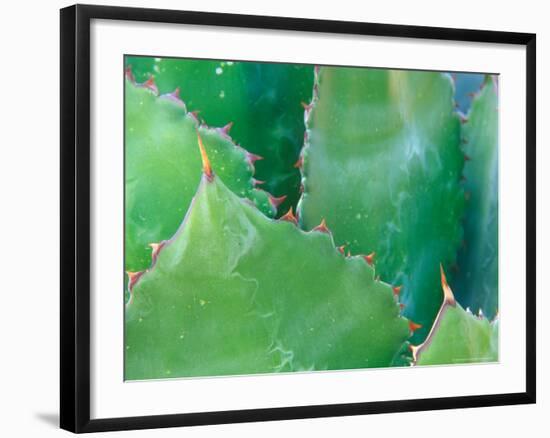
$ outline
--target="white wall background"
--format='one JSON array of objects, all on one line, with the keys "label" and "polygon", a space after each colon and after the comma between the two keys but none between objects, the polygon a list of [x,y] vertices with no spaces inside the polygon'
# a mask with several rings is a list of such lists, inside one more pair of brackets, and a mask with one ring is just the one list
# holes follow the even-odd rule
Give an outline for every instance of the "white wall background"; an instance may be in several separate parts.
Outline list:
[{"label": "white wall background", "polygon": [[[0,20],[1,43],[0,94],[1,117],[0,130],[0,379],[0,429],[3,436],[60,436],[66,433],[57,429],[58,393],[58,272],[59,242],[58,223],[59,199],[58,192],[59,88],[58,9],[71,3],[57,0],[46,2],[32,1],[4,3]],[[263,423],[117,433],[117,436],[174,436],[207,437],[230,436],[248,437],[265,436],[373,436],[422,435],[426,437],[458,437],[468,434],[498,436],[545,436],[549,427],[543,415],[550,410],[550,381],[543,371],[548,368],[550,325],[543,314],[546,304],[544,274],[550,262],[546,249],[550,243],[549,229],[542,224],[550,222],[547,188],[550,184],[550,151],[542,146],[550,141],[546,121],[550,116],[545,100],[550,98],[550,89],[544,78],[549,76],[550,31],[544,2],[529,0],[518,2],[463,0],[453,2],[393,0],[381,2],[358,2],[354,0],[340,0],[336,2],[277,0],[270,2],[207,0],[192,2],[162,0],[150,1],[102,0],[104,4],[332,19],[532,32],[538,34],[538,241],[538,381],[539,403],[534,406],[506,407]]]}]

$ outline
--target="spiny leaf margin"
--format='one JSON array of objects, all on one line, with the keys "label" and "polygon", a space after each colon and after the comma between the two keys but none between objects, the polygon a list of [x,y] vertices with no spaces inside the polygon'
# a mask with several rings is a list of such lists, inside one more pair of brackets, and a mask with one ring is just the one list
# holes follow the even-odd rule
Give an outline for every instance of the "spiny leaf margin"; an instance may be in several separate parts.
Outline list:
[{"label": "spiny leaf margin", "polygon": [[330,232],[321,228],[306,232],[298,228],[289,215],[279,220],[269,219],[227,189],[219,177],[203,175],[197,194],[177,233],[161,248],[151,268],[138,276],[131,288],[131,298],[126,307],[126,380],[140,379],[358,368],[389,366],[410,335],[410,322],[403,318],[392,287],[375,277],[374,268],[361,256],[345,257],[335,248]]},{"label": "spiny leaf margin", "polygon": [[[438,284],[437,264],[455,265],[457,251],[462,241],[462,227],[460,222],[464,209],[464,192],[460,182],[464,161],[460,145],[460,117],[454,109],[452,80],[449,75],[436,72],[399,71],[383,69],[316,67],[313,99],[305,108],[306,133],[301,156],[297,163],[302,173],[302,196],[298,204],[299,223],[306,229],[324,217],[334,233],[337,245],[345,245],[346,251],[376,254],[381,275],[393,284],[403,286],[402,297],[406,315],[424,326],[414,336],[417,342],[425,337],[437,313],[439,300],[436,293]],[[413,144],[422,125],[425,137]],[[360,199],[356,205],[349,200]],[[344,159],[343,153],[348,153],[349,159]],[[434,106],[432,101],[436,97],[438,103]]]}]

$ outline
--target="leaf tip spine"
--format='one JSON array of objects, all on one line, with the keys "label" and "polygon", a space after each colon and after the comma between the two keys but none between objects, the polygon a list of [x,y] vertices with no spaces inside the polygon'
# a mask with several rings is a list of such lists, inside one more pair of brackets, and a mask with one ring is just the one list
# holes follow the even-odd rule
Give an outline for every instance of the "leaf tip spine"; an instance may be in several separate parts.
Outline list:
[{"label": "leaf tip spine", "polygon": [[210,161],[206,152],[206,150],[202,141],[202,139],[197,128],[197,132],[198,144],[201,156],[203,168],[203,173],[206,177],[208,181],[212,181],[214,176],[211,165]]}]

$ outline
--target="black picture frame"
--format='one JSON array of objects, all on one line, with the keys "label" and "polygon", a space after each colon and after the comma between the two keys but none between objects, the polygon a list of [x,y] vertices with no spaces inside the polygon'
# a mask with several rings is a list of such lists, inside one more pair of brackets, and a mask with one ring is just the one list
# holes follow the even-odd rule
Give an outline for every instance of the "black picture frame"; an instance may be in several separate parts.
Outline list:
[{"label": "black picture frame", "polygon": [[[61,252],[60,329],[61,337],[60,360],[60,427],[76,433],[261,421],[413,411],[536,403],[536,237],[535,232],[536,200],[536,34],[505,32],[307,19],[103,6],[75,5],[60,10],[61,88],[60,128],[61,132]],[[526,46],[526,121],[527,170],[526,284],[526,392],[437,398],[323,405],[213,412],[204,412],[119,418],[90,419],[90,141],[90,22],[94,19],[121,20],[283,30],[429,39],[449,41],[498,43]]]}]

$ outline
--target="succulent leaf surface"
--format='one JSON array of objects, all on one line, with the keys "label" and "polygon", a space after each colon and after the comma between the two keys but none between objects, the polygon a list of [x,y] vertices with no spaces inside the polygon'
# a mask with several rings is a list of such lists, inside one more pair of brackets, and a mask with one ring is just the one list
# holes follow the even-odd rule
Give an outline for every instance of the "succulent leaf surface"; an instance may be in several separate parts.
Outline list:
[{"label": "succulent leaf surface", "polygon": [[465,310],[456,301],[445,280],[443,280],[443,286],[445,297],[435,322],[427,338],[421,345],[412,347],[414,365],[435,365],[492,362],[498,361],[498,337],[499,333],[498,320],[489,321],[483,314],[473,315],[469,309]]},{"label": "succulent leaf surface", "polygon": [[467,114],[471,106],[473,97],[483,84],[484,80],[484,74],[466,73],[451,73],[454,80],[455,88],[455,94],[454,98],[458,109],[464,114]]},{"label": "succulent leaf surface", "polygon": [[271,220],[228,189],[218,176],[208,177],[204,175],[188,213],[177,232],[160,250],[151,268],[140,275],[131,289],[131,297],[126,307],[125,356],[125,378],[134,379],[263,373],[310,370],[345,369],[389,366],[410,335],[409,322],[403,317],[391,286],[375,278],[374,268],[361,256],[345,257],[335,247],[330,233],[323,230],[302,231],[289,219]]},{"label": "succulent leaf surface", "polygon": [[468,195],[466,205],[464,224],[464,244],[458,256],[458,270],[453,286],[456,295],[460,302],[470,307],[475,314],[481,309],[489,318],[493,318],[498,309],[498,99],[496,78],[487,76],[482,88],[475,97],[466,122],[463,127],[463,150],[468,158],[464,167],[464,187]]},{"label": "succulent leaf surface", "polygon": [[460,184],[464,160],[460,145],[460,122],[453,105],[453,86],[449,76],[441,73],[377,69],[321,67],[316,70],[313,101],[305,108],[306,138],[300,161],[304,191],[297,210],[301,225],[308,230],[324,218],[334,235],[336,245],[345,245],[346,251],[373,255],[382,278],[397,286],[401,286],[401,300],[405,305],[404,314],[423,326],[415,334],[415,339],[420,340],[426,335],[438,311],[439,262],[447,266],[454,264],[462,238],[461,220],[464,208],[464,192]]},{"label": "succulent leaf surface", "polygon": [[238,195],[250,199],[267,215],[274,215],[275,211],[268,193],[255,188],[253,176],[254,169],[247,151],[235,145],[224,130],[200,125],[193,115],[187,112],[182,101],[173,94],[158,96],[145,86],[136,85],[127,79],[125,92],[125,266],[127,271],[135,272],[147,268],[151,263],[154,250],[151,245],[159,244],[173,235],[185,214],[200,182],[201,175],[200,166],[201,159],[197,144],[199,134],[220,175],[227,181],[227,186]]},{"label": "succulent leaf surface", "polygon": [[261,186],[277,197],[286,196],[279,211],[286,212],[291,206],[295,207],[299,197],[300,171],[292,165],[297,161],[304,134],[303,111],[300,103],[311,100],[313,77],[313,67],[293,64],[203,60],[168,58],[138,57],[127,57],[125,61],[131,66],[137,80],[144,81],[153,76],[161,94],[170,92],[179,87],[182,99],[186,102],[189,111],[199,110],[199,117],[204,118],[209,125],[220,126],[233,122],[231,133],[233,139],[251,152],[264,158],[256,163],[256,178],[265,183]]}]

